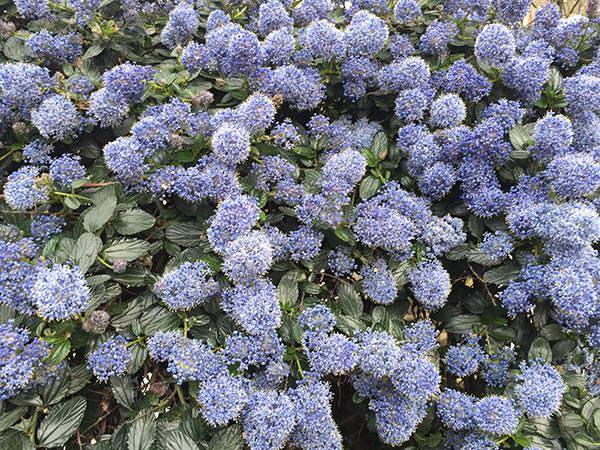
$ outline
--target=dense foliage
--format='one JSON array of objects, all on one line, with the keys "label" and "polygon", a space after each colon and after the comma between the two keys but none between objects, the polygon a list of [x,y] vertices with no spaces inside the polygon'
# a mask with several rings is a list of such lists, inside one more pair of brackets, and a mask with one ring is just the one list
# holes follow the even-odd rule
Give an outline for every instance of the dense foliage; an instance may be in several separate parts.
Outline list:
[{"label": "dense foliage", "polygon": [[0,449],[60,448],[98,450],[312,450],[409,448],[462,450],[600,448],[600,259],[595,245],[600,239],[600,54],[595,2],[590,2],[589,17],[573,16],[552,2],[537,10],[534,23],[523,25],[530,0],[350,0],[284,0],[213,2],[186,0],[0,0],[0,122],[2,195],[0,209]]}]

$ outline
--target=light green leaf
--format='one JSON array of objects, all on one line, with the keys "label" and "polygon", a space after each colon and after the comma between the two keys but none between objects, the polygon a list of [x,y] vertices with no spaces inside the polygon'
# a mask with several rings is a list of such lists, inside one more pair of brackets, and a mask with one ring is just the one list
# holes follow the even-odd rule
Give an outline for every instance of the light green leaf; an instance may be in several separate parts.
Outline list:
[{"label": "light green leaf", "polygon": [[101,239],[92,233],[86,232],[81,235],[76,242],[73,252],[73,261],[80,269],[85,274],[94,262],[102,246],[102,243]]},{"label": "light green leaf", "polygon": [[296,272],[290,271],[284,275],[281,279],[277,288],[277,294],[280,305],[285,309],[289,308],[295,304],[298,298],[299,292],[297,277]]},{"label": "light green leaf", "polygon": [[91,232],[95,232],[101,229],[110,219],[115,211],[116,203],[116,198],[113,196],[106,196],[101,203],[86,210],[83,214],[83,225],[85,230]]},{"label": "light green leaf", "polygon": [[112,224],[120,235],[132,235],[148,229],[154,226],[156,220],[152,215],[140,209],[131,209],[133,210],[124,211],[119,214]]}]

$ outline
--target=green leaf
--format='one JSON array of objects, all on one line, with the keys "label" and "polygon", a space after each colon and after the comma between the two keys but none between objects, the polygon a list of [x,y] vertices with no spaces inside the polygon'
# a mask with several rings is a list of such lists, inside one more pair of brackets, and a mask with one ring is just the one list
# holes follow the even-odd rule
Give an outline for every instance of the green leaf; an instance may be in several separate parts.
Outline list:
[{"label": "green leaf", "polygon": [[74,210],[78,209],[81,205],[80,201],[77,198],[73,197],[67,197],[64,199],[64,203],[69,209]]},{"label": "green leaf", "polygon": [[115,377],[111,378],[111,389],[114,396],[117,402],[121,405],[130,410],[132,410],[135,403],[135,392],[133,386],[133,382],[129,376],[124,375],[124,376]]},{"label": "green leaf", "polygon": [[191,437],[179,430],[174,430],[167,433],[165,437],[162,440],[162,448],[165,450],[199,450],[199,448]]},{"label": "green leaf", "polygon": [[379,131],[374,136],[370,150],[374,155],[378,157],[378,159],[383,160],[386,158],[388,150],[388,137],[384,131]]},{"label": "green leaf", "polygon": [[360,317],[363,311],[363,304],[361,299],[359,295],[352,286],[348,283],[342,282],[338,289],[338,293],[340,301],[340,305],[343,312],[348,315],[352,317],[356,318]]},{"label": "green leaf", "polygon": [[63,445],[68,441],[78,428],[84,416],[86,408],[86,400],[82,397],[75,397],[52,408],[48,414],[41,423],[37,431],[37,437],[41,446],[51,448],[59,447]]},{"label": "green leaf", "polygon": [[200,241],[204,234],[202,227],[198,223],[190,222],[176,222],[168,225],[165,232],[165,238],[174,243],[184,246],[190,246],[197,245]]},{"label": "green leaf", "polygon": [[104,51],[104,46],[100,44],[92,44],[86,51],[82,57],[83,60],[85,60],[93,58],[98,55]]},{"label": "green leaf", "polygon": [[140,209],[133,209],[119,213],[117,217],[112,224],[120,235],[132,235],[148,229],[155,225],[156,219],[150,214]]},{"label": "green leaf", "polygon": [[243,450],[244,444],[241,427],[237,424],[234,424],[216,433],[209,443],[209,450]]},{"label": "green leaf", "polygon": [[130,427],[128,434],[128,450],[150,450],[152,447],[156,437],[156,423],[154,415],[149,411],[145,411],[143,416],[136,419],[135,420]]},{"label": "green leaf", "polygon": [[547,362],[551,362],[552,358],[552,351],[549,344],[547,340],[542,337],[537,337],[532,343],[530,347],[528,356],[530,360],[532,359],[541,358]]},{"label": "green leaf", "polygon": [[569,412],[562,415],[559,419],[561,426],[568,428],[582,428],[585,423],[584,421],[578,414]]},{"label": "green leaf", "polygon": [[57,364],[64,360],[69,353],[71,348],[71,343],[69,340],[65,340],[56,345],[53,347],[48,358],[48,361],[53,364]]},{"label": "green leaf", "polygon": [[121,260],[128,262],[134,261],[134,260],[147,253],[150,248],[150,244],[147,242],[140,239],[122,239],[113,241],[106,246],[103,252],[110,261]]},{"label": "green leaf", "polygon": [[484,280],[489,283],[495,284],[499,286],[505,286],[509,282],[518,276],[520,269],[516,264],[509,262],[499,266],[491,269],[485,272],[483,276]]},{"label": "green leaf", "polygon": [[8,450],[35,450],[35,446],[25,434],[21,432],[14,430],[8,430],[0,435],[0,448]]},{"label": "green leaf", "polygon": [[452,317],[446,324],[446,331],[453,334],[464,334],[468,333],[472,331],[475,326],[481,325],[481,321],[479,317],[475,315],[462,314]]},{"label": "green leaf", "polygon": [[296,272],[290,271],[285,274],[281,279],[277,288],[277,296],[280,304],[284,310],[288,309],[294,305],[298,299],[299,291],[298,285],[297,276]]},{"label": "green leaf", "polygon": [[85,274],[95,261],[98,254],[102,246],[102,242],[101,239],[92,233],[86,232],[81,235],[76,242],[73,252],[73,261],[80,269]]},{"label": "green leaf", "polygon": [[106,196],[101,203],[86,210],[83,214],[83,226],[86,231],[95,232],[101,229],[110,219],[115,211],[117,201],[115,196]]},{"label": "green leaf", "polygon": [[381,181],[377,178],[371,175],[370,175],[365,178],[361,181],[359,188],[359,194],[361,199],[365,200],[373,196],[377,191],[381,185]]},{"label": "green leaf", "polygon": [[174,329],[178,326],[180,321],[176,314],[165,307],[161,305],[157,305],[144,312],[140,318],[140,323],[142,327],[144,334],[151,335],[158,331],[166,331]]},{"label": "green leaf", "polygon": [[350,230],[346,228],[338,227],[334,229],[334,234],[341,240],[352,245],[356,242]]},{"label": "green leaf", "polygon": [[18,419],[27,413],[28,409],[26,406],[20,406],[12,410],[1,415],[0,416],[0,433],[4,431],[14,424]]}]

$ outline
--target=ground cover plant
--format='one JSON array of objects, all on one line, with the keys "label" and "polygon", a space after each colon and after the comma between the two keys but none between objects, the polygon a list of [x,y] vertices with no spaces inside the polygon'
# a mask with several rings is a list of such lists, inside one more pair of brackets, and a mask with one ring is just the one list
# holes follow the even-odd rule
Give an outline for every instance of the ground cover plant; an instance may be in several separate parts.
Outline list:
[{"label": "ground cover plant", "polygon": [[600,238],[600,71],[598,5],[591,1],[586,16],[575,15],[563,1],[536,8],[534,22],[524,23],[532,5],[526,0],[349,0],[183,1],[107,0],[0,0],[0,440],[0,449],[185,450],[489,449],[600,449],[600,262],[596,245]]}]

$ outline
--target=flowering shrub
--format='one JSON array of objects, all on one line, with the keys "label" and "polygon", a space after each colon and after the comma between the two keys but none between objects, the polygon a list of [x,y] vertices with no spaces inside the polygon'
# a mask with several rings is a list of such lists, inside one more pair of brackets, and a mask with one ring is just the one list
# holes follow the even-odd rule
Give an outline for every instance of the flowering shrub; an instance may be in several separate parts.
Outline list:
[{"label": "flowering shrub", "polygon": [[591,449],[600,447],[600,219],[600,37],[594,1],[587,17],[571,15],[552,2],[538,9],[533,23],[524,26],[530,0],[350,0],[276,0],[237,2],[113,0],[3,0],[0,27],[0,180],[0,449],[62,448],[96,450],[257,450],[418,449]]}]

